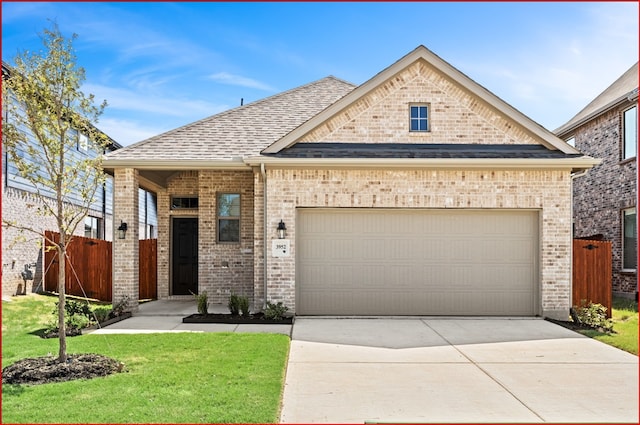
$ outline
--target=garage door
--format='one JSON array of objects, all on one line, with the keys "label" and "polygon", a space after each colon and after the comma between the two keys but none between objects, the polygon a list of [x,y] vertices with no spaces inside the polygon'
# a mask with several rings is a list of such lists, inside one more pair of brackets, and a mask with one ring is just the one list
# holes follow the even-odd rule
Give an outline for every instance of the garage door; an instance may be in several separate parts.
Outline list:
[{"label": "garage door", "polygon": [[530,211],[388,209],[299,209],[296,224],[296,313],[303,315],[493,315],[520,316],[535,315],[538,308],[537,285],[538,227],[537,212]]}]

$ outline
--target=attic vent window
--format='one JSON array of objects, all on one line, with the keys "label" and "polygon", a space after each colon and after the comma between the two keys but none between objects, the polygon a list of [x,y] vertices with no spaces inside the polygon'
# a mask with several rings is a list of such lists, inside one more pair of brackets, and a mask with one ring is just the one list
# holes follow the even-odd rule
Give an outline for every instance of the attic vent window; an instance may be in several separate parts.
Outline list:
[{"label": "attic vent window", "polygon": [[429,132],[428,117],[428,105],[424,104],[418,105],[410,105],[410,132]]}]

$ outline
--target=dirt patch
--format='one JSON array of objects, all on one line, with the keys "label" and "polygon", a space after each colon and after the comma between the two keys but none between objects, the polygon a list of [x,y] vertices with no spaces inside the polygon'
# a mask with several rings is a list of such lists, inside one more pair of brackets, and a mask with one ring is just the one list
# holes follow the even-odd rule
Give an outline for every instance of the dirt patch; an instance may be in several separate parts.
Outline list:
[{"label": "dirt patch", "polygon": [[116,360],[97,354],[73,354],[68,356],[67,362],[61,363],[57,361],[57,357],[51,356],[22,359],[2,370],[2,384],[23,384],[32,385],[75,380],[80,379],[89,379],[105,376],[123,371],[124,365]]},{"label": "dirt patch", "polygon": [[263,313],[250,314],[249,317],[240,316],[236,316],[229,314],[193,314],[183,318],[182,323],[213,323],[236,324],[293,324],[293,317],[285,317],[281,320],[274,320],[266,319]]}]

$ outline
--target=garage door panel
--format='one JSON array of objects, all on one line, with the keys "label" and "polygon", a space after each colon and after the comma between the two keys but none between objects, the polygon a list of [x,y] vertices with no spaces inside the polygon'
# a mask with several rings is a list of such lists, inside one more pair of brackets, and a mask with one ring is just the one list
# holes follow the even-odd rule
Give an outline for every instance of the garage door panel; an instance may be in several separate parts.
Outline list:
[{"label": "garage door panel", "polygon": [[536,311],[537,277],[537,213],[530,211],[405,210],[331,209],[300,209],[296,224],[297,239],[296,280],[296,311],[300,314],[377,315],[534,315]]}]

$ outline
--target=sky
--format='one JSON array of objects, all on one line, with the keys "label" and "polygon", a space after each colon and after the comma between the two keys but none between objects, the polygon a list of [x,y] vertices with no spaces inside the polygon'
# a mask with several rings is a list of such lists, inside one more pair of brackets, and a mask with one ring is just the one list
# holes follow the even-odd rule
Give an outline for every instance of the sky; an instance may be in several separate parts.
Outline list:
[{"label": "sky", "polygon": [[203,2],[2,2],[2,60],[11,64],[17,52],[42,50],[40,35],[55,20],[64,36],[79,35],[74,43],[79,65],[87,70],[82,90],[109,104],[96,126],[124,146],[241,105],[252,102],[330,75],[360,85],[422,44],[447,62],[550,131],[561,126],[638,61],[638,2]]}]

